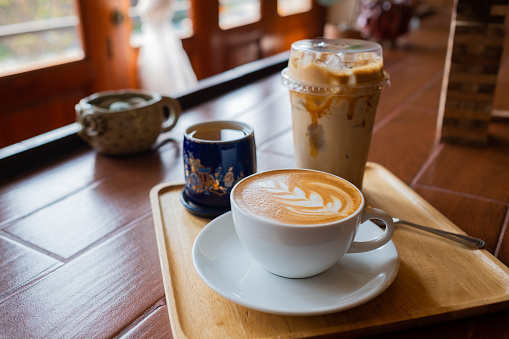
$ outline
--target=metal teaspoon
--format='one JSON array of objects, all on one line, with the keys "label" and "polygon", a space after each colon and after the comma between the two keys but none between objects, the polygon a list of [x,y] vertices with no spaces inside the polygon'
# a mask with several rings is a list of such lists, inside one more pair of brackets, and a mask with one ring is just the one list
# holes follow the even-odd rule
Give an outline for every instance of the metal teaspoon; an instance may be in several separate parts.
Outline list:
[{"label": "metal teaspoon", "polygon": [[[403,224],[417,228],[446,238],[460,243],[470,247],[481,249],[485,247],[485,242],[481,239],[461,234],[454,233],[441,230],[425,226],[408,221],[397,218],[392,218],[395,225],[397,223]],[[384,226],[384,224],[377,220],[372,220],[376,224],[380,226]]]}]

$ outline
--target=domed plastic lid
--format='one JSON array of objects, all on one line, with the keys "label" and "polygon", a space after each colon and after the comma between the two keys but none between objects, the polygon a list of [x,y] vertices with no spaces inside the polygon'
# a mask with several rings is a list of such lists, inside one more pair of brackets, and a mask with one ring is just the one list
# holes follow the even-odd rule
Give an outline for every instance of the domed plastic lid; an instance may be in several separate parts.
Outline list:
[{"label": "domed plastic lid", "polygon": [[346,39],[309,39],[295,42],[292,46],[288,67],[282,73],[282,83],[291,90],[311,94],[346,94],[359,95],[379,91],[388,83],[389,77],[383,69],[383,62],[382,47],[376,43],[362,40]]}]

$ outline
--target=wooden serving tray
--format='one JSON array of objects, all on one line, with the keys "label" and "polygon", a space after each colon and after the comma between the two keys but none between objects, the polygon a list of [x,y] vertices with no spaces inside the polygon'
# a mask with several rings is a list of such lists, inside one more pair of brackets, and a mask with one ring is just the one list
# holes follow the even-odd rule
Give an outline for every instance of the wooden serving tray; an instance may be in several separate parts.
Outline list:
[{"label": "wooden serving tray", "polygon": [[[150,195],[162,271],[173,336],[177,338],[202,338],[271,337],[286,338],[341,333],[342,337],[369,335],[486,313],[509,308],[509,269],[485,250],[476,250],[426,232],[398,225],[393,239],[400,256],[400,267],[398,275],[390,287],[378,297],[356,308],[328,315],[301,317],[275,315],[252,310],[229,301],[213,291],[200,279],[193,266],[192,257],[192,246],[197,235],[209,221],[189,214],[180,202],[180,193],[184,185],[168,183],[155,186],[151,191]],[[366,171],[363,191],[369,205],[383,209],[394,216],[448,231],[462,233],[461,230],[382,166],[369,162]]]}]

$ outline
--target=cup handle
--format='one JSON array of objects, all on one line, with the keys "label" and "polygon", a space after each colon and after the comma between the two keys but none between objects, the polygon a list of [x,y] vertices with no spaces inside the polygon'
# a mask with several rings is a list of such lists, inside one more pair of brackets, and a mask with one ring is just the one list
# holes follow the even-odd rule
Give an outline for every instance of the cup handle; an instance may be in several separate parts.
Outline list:
[{"label": "cup handle", "polygon": [[176,124],[180,116],[182,110],[179,101],[173,98],[165,96],[162,96],[161,100],[162,106],[163,121],[162,126],[162,132],[167,132],[171,130]]},{"label": "cup handle", "polygon": [[382,221],[386,226],[384,233],[377,238],[372,240],[363,242],[359,242],[353,241],[347,252],[348,253],[357,253],[370,251],[380,247],[384,245],[390,241],[394,233],[395,226],[391,217],[388,213],[379,209],[372,208],[366,207],[363,212],[361,219],[361,223],[371,219],[377,219]]},{"label": "cup handle", "polygon": [[77,133],[84,138],[88,139],[102,135],[106,131],[107,127],[107,123],[105,119],[99,116],[97,116],[91,111],[87,109],[83,109],[79,104],[75,106],[77,121],[81,126],[81,130]]}]

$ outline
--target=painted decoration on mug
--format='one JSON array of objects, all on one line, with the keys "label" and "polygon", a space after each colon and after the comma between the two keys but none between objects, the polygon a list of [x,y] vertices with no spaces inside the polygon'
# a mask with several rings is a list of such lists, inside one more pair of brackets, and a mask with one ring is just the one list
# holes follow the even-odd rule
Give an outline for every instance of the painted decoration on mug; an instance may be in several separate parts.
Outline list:
[{"label": "painted decoration on mug", "polygon": [[229,167],[225,174],[222,167],[217,167],[215,170],[210,167],[203,166],[200,159],[195,158],[191,152],[190,152],[184,156],[187,158],[185,170],[185,176],[187,180],[188,187],[192,189],[196,193],[200,194],[208,192],[220,196],[228,194],[232,187],[239,181],[244,178],[244,174],[241,170],[236,178],[234,167]]}]

